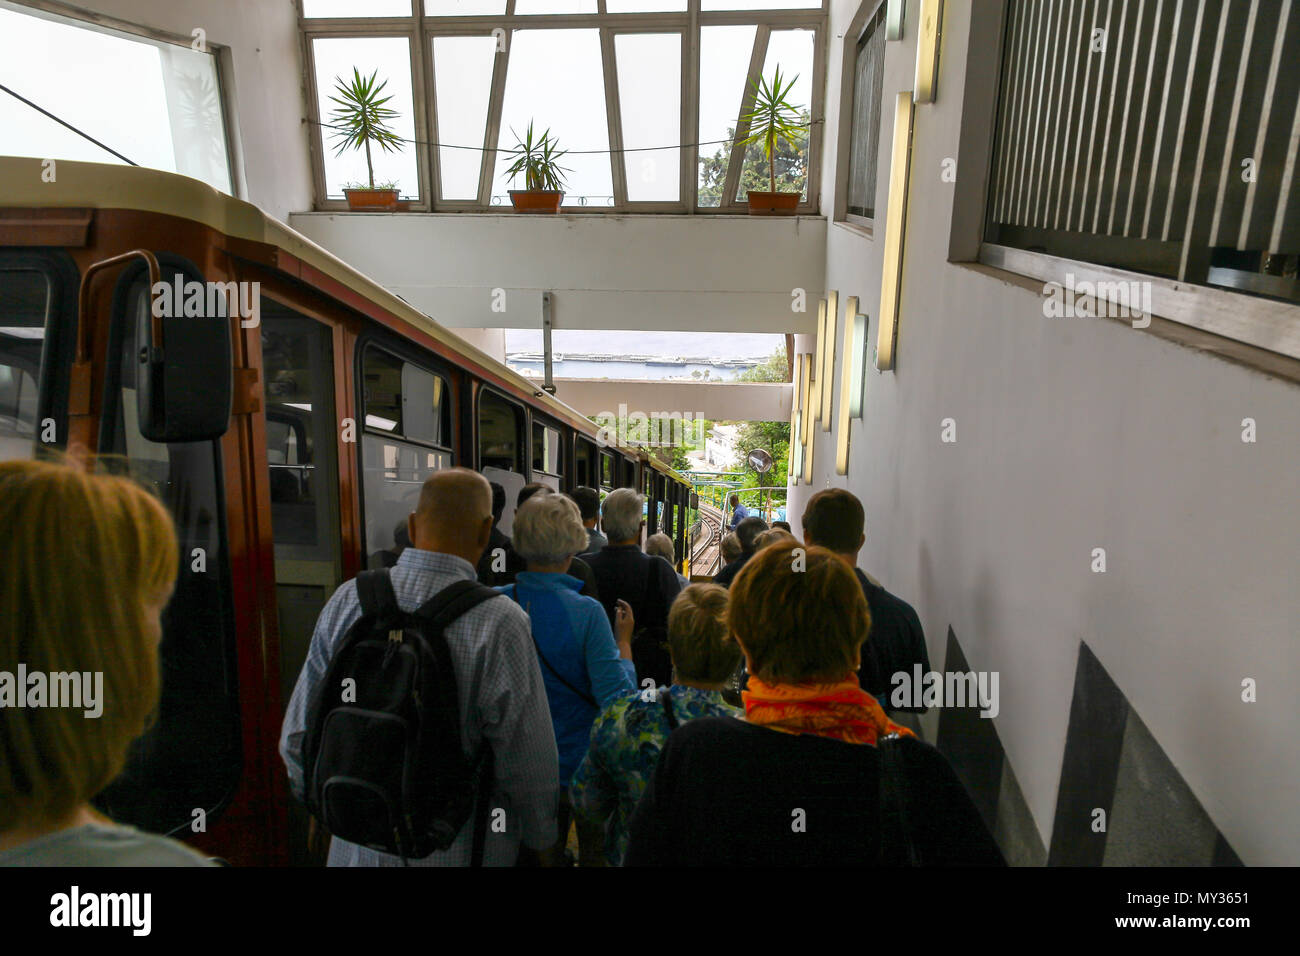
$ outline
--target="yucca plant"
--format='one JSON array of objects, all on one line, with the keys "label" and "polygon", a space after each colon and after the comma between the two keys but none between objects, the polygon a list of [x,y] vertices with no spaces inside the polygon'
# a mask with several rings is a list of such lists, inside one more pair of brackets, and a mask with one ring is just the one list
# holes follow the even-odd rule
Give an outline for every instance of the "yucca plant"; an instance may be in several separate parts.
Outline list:
[{"label": "yucca plant", "polygon": [[775,165],[772,158],[780,141],[795,149],[805,133],[799,109],[790,103],[787,97],[799,75],[784,83],[779,66],[775,69],[771,84],[763,77],[751,85],[754,92],[754,109],[743,118],[749,122],[750,134],[738,144],[744,147],[756,143],[762,143],[764,155],[768,162],[771,192],[776,193]]},{"label": "yucca plant", "polygon": [[337,139],[336,156],[348,150],[364,148],[368,171],[369,189],[376,190],[371,149],[372,143],[386,152],[401,151],[404,141],[387,125],[401,114],[384,105],[392,99],[392,95],[381,96],[388,80],[378,81],[377,70],[368,77],[363,77],[355,66],[352,82],[346,82],[340,77],[335,78],[335,95],[329,98],[337,105],[331,115],[332,135]]},{"label": "yucca plant", "polygon": [[564,173],[572,171],[559,165],[558,161],[566,152],[558,148],[558,141],[552,138],[549,128],[539,137],[535,137],[534,125],[531,120],[525,136],[522,140],[515,131],[510,129],[516,140],[515,148],[507,152],[506,158],[512,161],[504,173],[512,182],[523,174],[526,191],[562,191],[565,184]]}]

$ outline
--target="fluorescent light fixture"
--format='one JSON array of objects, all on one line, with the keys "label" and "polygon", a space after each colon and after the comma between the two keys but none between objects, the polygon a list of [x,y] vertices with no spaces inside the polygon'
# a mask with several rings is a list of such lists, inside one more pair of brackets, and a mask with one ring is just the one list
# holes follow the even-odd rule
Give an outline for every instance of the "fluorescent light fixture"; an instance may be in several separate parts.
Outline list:
[{"label": "fluorescent light fixture", "polygon": [[858,314],[858,297],[852,295],[846,299],[842,367],[837,430],[836,463],[837,474],[844,475],[848,474],[848,456],[851,417],[862,418],[862,402],[867,316]]},{"label": "fluorescent light fixture", "polygon": [[902,91],[896,97],[888,198],[884,238],[884,256],[875,365],[880,371],[894,368],[894,354],[897,332],[899,298],[901,287],[910,159],[912,124],[914,109],[911,91]]},{"label": "fluorescent light fixture", "polygon": [[833,395],[833,383],[837,340],[836,335],[838,311],[838,293],[830,290],[827,295],[825,334],[824,341],[818,344],[822,347],[820,363],[824,373],[819,379],[822,431],[830,433],[832,426],[831,418]]},{"label": "fluorescent light fixture", "polygon": [[793,367],[792,397],[791,402],[792,406],[790,426],[790,436],[787,467],[787,482],[797,484],[801,470],[801,434],[800,430],[802,414],[802,356],[795,356]]},{"label": "fluorescent light fixture", "polygon": [[808,483],[812,483],[812,463],[814,444],[814,438],[812,409],[815,400],[812,386],[813,355],[805,352],[802,357],[803,364],[802,385],[803,407],[800,439],[802,451],[801,458],[803,480]]},{"label": "fluorescent light fixture", "polygon": [[813,420],[821,420],[822,414],[820,388],[825,372],[824,360],[825,354],[825,344],[827,332],[827,302],[826,298],[821,298],[818,303],[817,336],[815,345],[816,353],[815,374],[812,381],[817,388],[810,392]]},{"label": "fluorescent light fixture", "polygon": [[888,5],[886,17],[887,41],[894,41],[902,39],[906,4],[905,0],[887,0]]},{"label": "fluorescent light fixture", "polygon": [[940,36],[942,16],[942,0],[921,0],[916,61],[916,69],[913,99],[915,103],[934,103],[936,94],[938,61],[940,50]]}]

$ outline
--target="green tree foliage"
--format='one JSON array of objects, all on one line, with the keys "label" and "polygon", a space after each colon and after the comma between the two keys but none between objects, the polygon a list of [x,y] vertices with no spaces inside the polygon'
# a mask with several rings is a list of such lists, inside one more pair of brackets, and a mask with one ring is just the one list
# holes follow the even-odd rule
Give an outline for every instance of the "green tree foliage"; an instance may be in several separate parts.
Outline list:
[{"label": "green tree foliage", "polygon": [[[781,139],[777,141],[773,164],[777,191],[793,191],[806,192],[808,173],[808,133],[810,114],[805,110],[799,114],[803,133],[791,143]],[[700,159],[699,202],[700,206],[720,206],[731,150],[730,142],[735,140],[735,127],[728,129],[727,137],[729,142],[721,145],[712,157]],[[771,187],[771,175],[762,142],[755,142],[746,146],[737,199],[743,202],[748,191],[769,191]]]}]

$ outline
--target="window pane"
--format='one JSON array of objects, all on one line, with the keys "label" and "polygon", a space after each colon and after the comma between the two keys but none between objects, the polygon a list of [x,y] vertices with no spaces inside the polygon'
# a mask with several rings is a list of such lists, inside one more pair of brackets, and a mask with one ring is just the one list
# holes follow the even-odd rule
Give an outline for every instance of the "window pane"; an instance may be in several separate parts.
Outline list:
[{"label": "window pane", "polygon": [[880,120],[880,106],[883,93],[883,72],[886,32],[883,25],[885,8],[883,4],[858,45],[855,63],[852,112],[851,148],[847,204],[847,213],[874,219]]},{"label": "window pane", "polygon": [[[612,182],[599,31],[595,29],[554,29],[550,30],[516,30],[513,35],[503,109],[493,202],[509,204],[508,189],[524,189],[522,178],[511,184],[503,174],[509,163],[504,151],[512,148],[533,120],[535,137],[549,129],[562,149],[571,151],[559,161],[567,169],[565,206],[605,206],[612,203]],[[578,151],[598,151],[583,155]]]},{"label": "window pane", "polygon": [[698,206],[715,207],[720,206],[731,148],[757,29],[755,25],[702,26],[700,44],[699,158]]},{"label": "window pane", "polygon": [[624,153],[629,201],[678,201],[680,193],[680,149],[645,149],[677,144],[680,140],[681,106],[680,86],[682,36],[673,34],[622,34],[615,37],[620,109],[624,150],[646,150]]},{"label": "window pane", "polygon": [[[45,13],[23,13],[0,3],[0,57],[6,85],[140,165],[196,178],[227,194],[231,192],[226,136],[214,55],[182,46],[141,38]],[[122,160],[10,96],[0,96],[0,154],[119,164]]]},{"label": "window pane", "polygon": [[371,347],[366,350],[363,361],[365,413],[365,428],[401,435],[403,429],[401,392],[402,384],[402,361],[383,350]]},{"label": "window pane", "polygon": [[822,0],[702,0],[701,10],[708,11],[798,9],[822,9]]},{"label": "window pane", "polygon": [[[382,95],[393,96],[384,106],[399,114],[388,125],[405,142],[390,152],[371,145],[374,184],[396,183],[403,199],[419,199],[419,188],[416,154],[412,141],[415,137],[409,41],[403,37],[378,38],[336,38],[314,39],[313,44],[320,122],[329,125],[336,105],[332,99],[337,81],[352,82],[354,67],[366,78],[377,71],[379,82],[386,82]],[[343,189],[347,183],[368,184],[370,178],[364,149],[351,149],[337,155],[338,133],[327,125],[321,127],[327,196],[332,199],[344,199]]]},{"label": "window pane", "polygon": [[439,148],[442,200],[474,200],[478,195],[480,170],[496,51],[496,38],[489,36],[434,37],[433,54],[437,99],[438,142],[450,145]]},{"label": "window pane", "polygon": [[0,461],[32,458],[38,435],[37,420],[40,373],[50,292],[48,280],[43,273],[32,270],[0,271]]},{"label": "window pane", "polygon": [[559,475],[561,471],[561,456],[560,433],[555,429],[539,423],[533,423],[533,439],[532,468],[536,471],[541,471],[551,475]]},{"label": "window pane", "polygon": [[606,0],[606,10],[610,13],[662,12],[685,12],[688,8],[686,0]]},{"label": "window pane", "polygon": [[362,439],[364,512],[365,519],[367,567],[383,567],[386,563],[382,552],[387,551],[392,554],[405,545],[403,530],[408,516],[415,510],[423,482],[437,470],[448,467],[452,464],[450,453],[412,444],[384,436],[365,434]]},{"label": "window pane", "polygon": [[375,17],[407,17],[412,15],[411,0],[303,0],[304,18]]},{"label": "window pane", "polygon": [[430,17],[447,16],[462,16],[501,15],[505,13],[506,5],[506,0],[425,0],[425,14]]},{"label": "window pane", "polygon": [[409,439],[445,446],[449,445],[450,421],[450,408],[443,379],[411,364],[404,364],[402,371],[402,434]]},{"label": "window pane", "polygon": [[597,13],[597,0],[516,0],[515,13],[521,15],[567,14],[590,13]]},{"label": "window pane", "polygon": [[479,425],[480,463],[485,468],[490,466],[523,474],[523,462],[518,445],[518,436],[521,408],[490,392],[484,392],[480,398]]},{"label": "window pane", "polygon": [[[783,84],[795,80],[785,99],[799,111],[804,128],[800,142],[793,147],[780,142],[775,155],[776,187],[778,191],[800,191],[804,202],[807,198],[808,146],[808,125],[811,110],[814,34],[812,30],[787,30],[771,32],[762,75],[770,83],[778,66],[781,71]],[[760,142],[747,147],[737,195],[737,201],[744,201],[749,190],[768,191],[772,188],[767,161]]]},{"label": "window pane", "polygon": [[[334,376],[330,330],[311,319],[293,316],[273,302],[264,299],[262,342],[266,386],[267,452],[270,480],[273,536],[278,556],[286,558],[332,560],[335,548],[331,517],[335,501],[331,459],[336,422],[333,406]],[[280,314],[266,315],[271,309]]]}]

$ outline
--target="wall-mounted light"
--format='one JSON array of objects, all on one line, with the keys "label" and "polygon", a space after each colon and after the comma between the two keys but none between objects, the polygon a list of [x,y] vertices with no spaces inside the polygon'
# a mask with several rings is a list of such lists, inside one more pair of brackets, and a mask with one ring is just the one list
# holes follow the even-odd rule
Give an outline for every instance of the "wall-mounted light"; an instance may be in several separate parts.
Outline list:
[{"label": "wall-mounted light", "polygon": [[914,103],[931,103],[935,101],[937,81],[937,72],[940,50],[942,11],[942,0],[921,0],[921,8],[919,21],[915,80],[913,98]]},{"label": "wall-mounted light", "polygon": [[833,396],[833,384],[837,339],[838,292],[830,290],[827,294],[826,308],[825,336],[823,342],[819,343],[822,347],[819,363],[824,373],[819,378],[822,431],[830,433],[832,425],[831,419]]},{"label": "wall-mounted light", "polygon": [[906,0],[888,0],[886,17],[887,41],[902,40]]},{"label": "wall-mounted light", "polygon": [[911,91],[902,91],[896,97],[887,210],[884,241],[884,257],[875,364],[878,370],[893,369],[903,265],[904,238],[910,167],[911,137],[914,108]]},{"label": "wall-mounted light", "polygon": [[858,313],[858,297],[852,295],[846,299],[839,408],[838,413],[836,463],[837,474],[846,475],[848,471],[848,461],[850,426],[851,417],[862,417],[867,317]]},{"label": "wall-mounted light", "polygon": [[820,420],[822,415],[820,387],[824,374],[825,345],[827,330],[827,301],[824,297],[818,301],[817,333],[815,345],[815,373],[812,380],[815,387],[810,394],[812,401],[812,420]]},{"label": "wall-mounted light", "polygon": [[808,483],[812,482],[812,464],[814,444],[813,417],[813,408],[815,401],[812,378],[813,364],[813,357],[811,353],[805,353],[801,356],[803,370],[801,378],[802,384],[802,401],[803,407],[800,434],[802,451],[801,455],[802,475],[804,481]]},{"label": "wall-mounted light", "polygon": [[801,425],[803,404],[803,355],[796,355],[793,364],[793,371],[789,451],[787,465],[787,482],[797,484],[802,471]]}]

